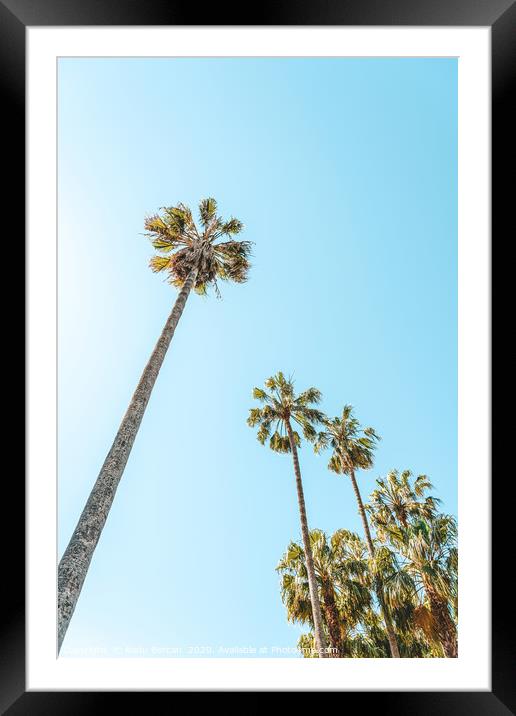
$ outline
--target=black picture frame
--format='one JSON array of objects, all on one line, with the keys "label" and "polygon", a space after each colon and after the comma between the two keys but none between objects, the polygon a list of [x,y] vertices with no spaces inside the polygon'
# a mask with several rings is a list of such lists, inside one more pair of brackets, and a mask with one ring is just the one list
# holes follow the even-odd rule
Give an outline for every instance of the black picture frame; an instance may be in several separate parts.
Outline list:
[{"label": "black picture frame", "polygon": [[[204,6],[159,0],[0,0],[0,85],[4,131],[4,154],[9,180],[3,192],[5,229],[10,233],[14,230],[9,217],[15,217],[17,235],[25,213],[25,38],[28,26],[106,25],[283,25],[490,26],[492,34],[492,203],[493,263],[503,250],[505,234],[514,229],[514,139],[514,116],[509,109],[516,82],[516,3],[512,0],[417,0],[308,0],[302,3],[285,0],[269,3],[231,5],[224,2]],[[346,692],[344,708],[377,708],[383,713],[420,715],[457,714],[501,716],[516,712],[514,629],[507,575],[511,567],[512,521],[495,517],[502,514],[502,505],[514,504],[514,480],[501,478],[497,455],[503,454],[501,442],[507,435],[496,430],[493,420],[492,437],[493,471],[492,500],[492,690],[449,692]],[[4,595],[8,602],[2,613],[0,672],[0,711],[14,716],[20,714],[83,714],[102,706],[101,702],[119,700],[121,693],[25,692],[25,633],[24,510],[24,480],[14,461],[4,498],[17,528],[9,534],[9,547],[3,549]],[[174,693],[139,692],[130,694],[131,713],[150,707],[144,699],[162,697],[173,706]],[[499,280],[497,296],[492,299],[493,317],[505,305],[511,283]],[[492,373],[493,404],[505,372],[499,363],[497,371]]]}]

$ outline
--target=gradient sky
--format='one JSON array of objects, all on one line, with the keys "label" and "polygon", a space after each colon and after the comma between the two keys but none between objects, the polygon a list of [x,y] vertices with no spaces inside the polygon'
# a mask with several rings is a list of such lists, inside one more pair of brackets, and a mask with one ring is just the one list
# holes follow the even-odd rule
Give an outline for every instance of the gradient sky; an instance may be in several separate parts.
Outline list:
[{"label": "gradient sky", "polygon": [[[393,467],[430,475],[445,511],[457,514],[457,67],[456,59],[163,59],[59,59],[58,145],[59,149],[59,391],[58,460],[59,556],[63,553],[146,362],[175,299],[176,291],[146,267],[153,250],[143,233],[144,216],[181,201],[195,207],[201,197],[215,196],[223,216],[236,215],[247,227],[242,237],[255,242],[253,264],[248,285],[221,285],[223,298],[191,296],[160,374],[60,654],[156,655],[155,648],[212,647],[216,656],[220,647],[294,647],[303,628],[287,623],[275,567],[290,539],[301,539],[291,458],[262,447],[246,424],[252,388],[280,369],[292,375],[299,390],[315,384],[324,394],[323,410],[333,416],[350,402],[362,423],[374,426],[382,437],[373,469],[358,476],[365,499],[377,478]],[[331,532],[340,527],[361,530],[350,483],[326,470],[327,460],[305,446],[300,453],[310,527]]]}]

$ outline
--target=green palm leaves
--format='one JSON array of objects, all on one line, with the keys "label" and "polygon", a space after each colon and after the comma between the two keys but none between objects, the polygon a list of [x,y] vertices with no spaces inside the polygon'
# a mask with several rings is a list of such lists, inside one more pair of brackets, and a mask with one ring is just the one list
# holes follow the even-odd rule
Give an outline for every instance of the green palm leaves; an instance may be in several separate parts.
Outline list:
[{"label": "green palm leaves", "polygon": [[376,444],[380,439],[372,427],[362,429],[358,420],[354,415],[352,406],[345,405],[340,416],[330,419],[326,418],[324,422],[325,430],[319,433],[315,445],[315,451],[319,452],[327,447],[331,447],[332,453],[328,466],[330,470],[339,474],[343,473],[349,475],[352,470],[372,468],[373,462],[373,455]]},{"label": "green palm leaves", "polygon": [[376,480],[378,487],[371,493],[369,510],[373,516],[375,524],[380,535],[385,535],[400,526],[406,528],[409,523],[409,519],[413,517],[419,517],[430,520],[436,513],[440,500],[432,496],[425,496],[425,492],[433,487],[431,482],[426,475],[420,475],[411,483],[412,474],[408,469],[400,473],[396,470],[391,470],[385,479]]},{"label": "green palm leaves", "polygon": [[[328,539],[323,530],[312,530],[309,535],[326,635],[332,649],[332,656],[349,658],[356,657],[388,657],[388,643],[379,616],[376,612],[372,596],[374,570],[369,559],[366,546],[357,534],[345,529],[339,529]],[[281,598],[286,608],[288,621],[313,627],[310,605],[305,555],[302,546],[295,542],[291,542],[276,568],[280,575]],[[312,634],[304,634],[298,645],[306,657],[314,656]]]},{"label": "green palm leaves", "polygon": [[[390,598],[393,603],[399,602],[401,593],[395,590],[395,586],[403,581],[406,592],[420,593],[428,589],[456,609],[458,560],[457,541],[457,524],[454,516],[437,513],[434,506],[436,500],[422,495],[416,500],[411,501],[411,511],[409,517],[398,517],[394,512],[386,529],[385,522],[385,506],[381,503],[379,509],[374,506],[378,504],[378,495],[382,493],[384,488],[380,487],[372,493],[372,502],[368,507],[374,525],[379,525],[378,534],[380,540],[401,556],[401,567],[392,571],[392,577],[387,585]],[[378,479],[377,483],[385,486],[385,481]],[[429,499],[433,511],[428,511]],[[385,552],[391,552],[384,546]]]},{"label": "green palm leaves", "polygon": [[242,283],[247,280],[250,265],[251,241],[238,241],[233,238],[243,230],[243,223],[235,218],[224,220],[217,215],[217,204],[214,198],[206,198],[199,203],[199,220],[200,228],[196,225],[190,208],[181,203],[175,206],[162,208],[162,212],[148,217],[145,222],[145,228],[153,246],[159,253],[151,258],[149,265],[153,272],[167,272],[169,281],[176,287],[181,288],[193,270],[197,272],[193,289],[198,293],[204,295],[211,284],[218,295],[218,280]]},{"label": "green palm leaves", "polygon": [[[321,392],[312,386],[298,395],[294,394],[294,386],[291,379],[286,379],[282,372],[278,372],[275,376],[268,378],[264,383],[266,390],[259,388],[254,388],[253,397],[262,403],[262,407],[251,408],[247,422],[250,427],[258,427],[257,438],[263,446],[269,439],[269,446],[274,452],[287,453],[291,451],[290,441],[287,432],[287,423],[290,421],[299,427],[304,438],[311,442],[315,441],[317,437],[315,425],[322,422],[325,418],[324,414],[313,406],[319,404],[321,400]],[[300,447],[301,439],[298,431],[293,429],[292,433],[296,446]]]},{"label": "green palm leaves", "polygon": [[[371,605],[370,591],[364,580],[365,570],[357,564],[364,555],[364,547],[357,535],[343,530],[335,534],[329,542],[324,532],[320,530],[312,530],[309,536],[325,630],[334,656],[351,656],[349,640],[352,632]],[[281,589],[282,599],[287,609],[287,618],[291,621],[314,626],[310,606],[308,576],[305,554],[302,545],[292,541],[276,568],[281,576]]]}]

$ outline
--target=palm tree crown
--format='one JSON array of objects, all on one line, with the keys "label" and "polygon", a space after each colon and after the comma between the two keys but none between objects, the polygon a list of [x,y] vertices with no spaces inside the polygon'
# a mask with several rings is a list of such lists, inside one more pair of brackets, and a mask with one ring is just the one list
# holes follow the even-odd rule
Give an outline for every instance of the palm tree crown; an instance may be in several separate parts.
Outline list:
[{"label": "palm tree crown", "polygon": [[458,563],[457,536],[457,522],[453,516],[445,514],[438,514],[427,520],[419,519],[410,525],[405,545],[400,545],[400,552],[405,552],[408,560],[407,571],[417,579],[423,574],[422,581],[431,584],[432,588],[456,607]]},{"label": "palm tree crown", "polygon": [[[310,542],[323,606],[325,606],[329,595],[336,602],[343,613],[342,618],[345,624],[356,624],[360,615],[360,609],[371,604],[368,589],[368,564],[364,545],[357,535],[347,530],[339,530],[328,540],[325,533],[317,528],[310,532]],[[303,623],[313,623],[310,608],[304,550],[301,544],[292,541],[275,569],[282,575],[281,584],[282,599],[287,609],[287,620]]]},{"label": "palm tree crown", "polygon": [[[350,656],[351,633],[371,605],[364,546],[357,535],[341,529],[328,540],[324,531],[313,529],[310,533],[310,541],[324,623],[333,652],[333,656]],[[287,620],[313,626],[305,553],[302,545],[295,542],[291,542],[276,569],[281,575],[281,592],[282,600],[287,610]]]},{"label": "palm tree crown", "polygon": [[353,413],[353,407],[345,404],[341,416],[330,419],[326,418],[324,422],[325,430],[319,433],[315,445],[315,451],[319,452],[329,446],[333,451],[332,455],[328,464],[328,468],[338,474],[348,474],[357,469],[368,469],[372,467],[375,444],[380,438],[371,427],[362,429],[358,420]]},{"label": "palm tree crown", "polygon": [[456,656],[457,646],[456,623],[458,616],[457,581],[458,575],[457,529],[455,517],[443,514],[436,514],[430,518],[412,518],[407,528],[391,526],[388,531],[388,539],[395,552],[384,546],[381,551],[392,556],[391,574],[385,581],[387,596],[398,622],[403,613],[406,630],[415,626],[422,630],[430,644],[441,643],[445,656]]},{"label": "palm tree crown", "polygon": [[[148,217],[145,221],[145,227],[154,247],[161,253],[152,257],[149,264],[154,272],[166,271],[169,276],[169,282],[180,289],[192,271],[197,271],[193,288],[198,294],[205,295],[208,285],[213,285],[218,296],[217,279],[242,283],[246,281],[250,264],[248,260],[251,249],[251,241],[234,241],[231,237],[240,233],[243,228],[242,222],[235,218],[225,221],[217,215],[217,204],[214,198],[206,198],[199,203],[199,220],[202,228],[197,227],[190,209],[180,202],[177,206],[162,208],[162,213]],[[221,241],[225,236],[229,240]]]},{"label": "palm tree crown", "polygon": [[[296,396],[294,392],[294,387],[292,379],[286,379],[282,372],[278,372],[275,376],[268,378],[264,384],[267,391],[259,388],[254,388],[253,397],[262,403],[263,407],[251,408],[247,422],[250,427],[259,426],[257,438],[262,445],[269,439],[270,448],[276,452],[287,453],[291,451],[287,430],[287,424],[291,421],[301,427],[304,438],[312,442],[316,439],[317,433],[313,424],[322,423],[325,418],[323,412],[311,406],[319,404],[322,395],[319,390],[313,387],[309,388]],[[295,445],[299,447],[301,442],[299,432],[292,430]]]},{"label": "palm tree crown", "polygon": [[391,470],[385,479],[376,480],[378,487],[371,493],[370,504],[367,508],[371,515],[379,534],[383,536],[383,532],[394,526],[408,527],[410,518],[417,517],[430,520],[435,514],[440,500],[424,493],[433,487],[427,475],[418,475],[411,485],[412,472],[405,470],[400,474],[397,470]]}]

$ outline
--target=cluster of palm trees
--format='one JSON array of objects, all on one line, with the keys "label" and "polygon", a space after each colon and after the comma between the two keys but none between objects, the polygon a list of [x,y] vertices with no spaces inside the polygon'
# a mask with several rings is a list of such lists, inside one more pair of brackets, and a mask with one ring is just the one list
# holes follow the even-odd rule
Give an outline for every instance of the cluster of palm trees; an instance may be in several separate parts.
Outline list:
[{"label": "cluster of palm trees", "polygon": [[[292,542],[278,567],[282,577],[282,595],[288,611],[288,618],[311,626],[311,631],[300,639],[300,647],[311,656],[442,656],[456,656],[457,575],[456,524],[451,517],[437,514],[437,500],[424,496],[431,483],[421,476],[411,486],[409,473],[391,473],[384,482],[380,480],[368,506],[363,506],[354,472],[371,467],[374,444],[379,439],[372,429],[361,430],[348,405],[340,417],[330,420],[316,407],[321,399],[320,392],[313,387],[296,396],[292,382],[279,373],[265,382],[265,390],[255,388],[254,395],[263,406],[251,409],[248,424],[258,427],[258,439],[278,452],[292,453],[301,522],[302,546]],[[165,208],[145,221],[146,232],[157,252],[150,260],[151,271],[162,272],[180,292],[148,361],[68,545],[58,565],[58,652],[71,620],[94,553],[163,362],[192,289],[203,296],[211,285],[218,296],[218,281],[246,282],[250,266],[251,242],[235,239],[244,227],[238,219],[223,220],[217,213],[217,202],[212,197],[199,202],[198,223],[184,203]],[[364,527],[365,543],[353,533],[341,529],[328,540],[322,531],[308,529],[298,453],[302,438],[312,442],[318,452],[331,447],[330,470],[350,476]],[[365,510],[369,511],[377,536],[372,538]]]},{"label": "cluster of palm trees", "polygon": [[[364,505],[356,478],[357,471],[373,467],[373,453],[379,438],[373,428],[362,428],[349,405],[345,405],[340,416],[329,419],[318,407],[322,397],[320,391],[312,387],[296,395],[293,382],[280,372],[265,381],[265,389],[254,388],[253,395],[262,405],[250,409],[248,425],[258,427],[257,438],[276,452],[292,454],[301,526],[301,543],[291,542],[276,568],[281,576],[281,594],[289,620],[310,626],[310,632],[299,637],[298,647],[305,657],[373,657],[457,657],[457,576],[458,562],[456,521],[452,516],[438,513],[439,501],[426,493],[433,487],[425,474],[413,479],[410,471],[391,471],[385,479],[378,479],[368,505]],[[330,448],[329,470],[350,478],[363,528],[363,539],[349,530],[339,529],[330,538],[320,529],[309,531],[298,452],[302,439],[312,443],[317,453]],[[377,534],[373,538],[368,516]]]}]

